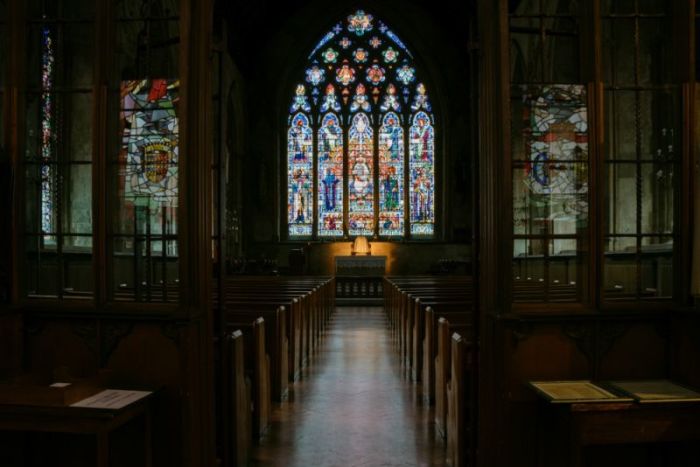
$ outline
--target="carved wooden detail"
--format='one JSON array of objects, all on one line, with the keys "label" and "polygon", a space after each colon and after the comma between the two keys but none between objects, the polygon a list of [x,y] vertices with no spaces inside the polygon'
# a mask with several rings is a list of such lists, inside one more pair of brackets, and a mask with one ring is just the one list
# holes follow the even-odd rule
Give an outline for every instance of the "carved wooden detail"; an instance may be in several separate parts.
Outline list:
[{"label": "carved wooden detail", "polygon": [[563,325],[562,332],[568,337],[575,342],[577,347],[587,359],[591,362],[595,361],[596,353],[596,337],[595,326],[590,323],[574,323]]},{"label": "carved wooden detail", "polygon": [[181,330],[184,326],[180,323],[174,322],[168,322],[161,325],[161,333],[166,337],[174,342],[178,348],[180,347],[182,335]]},{"label": "carved wooden detail", "polygon": [[532,333],[534,328],[533,323],[525,321],[517,321],[511,324],[510,329],[513,341],[513,345],[516,346],[522,342],[530,337]]},{"label": "carved wooden detail", "polygon": [[77,320],[71,324],[71,328],[74,334],[75,334],[81,338],[91,353],[96,353],[98,348],[98,325],[96,320]]},{"label": "carved wooden detail", "polygon": [[100,360],[102,365],[106,365],[111,355],[118,346],[120,341],[131,333],[134,327],[133,323],[125,322],[119,322],[107,321],[102,324],[101,329],[101,342],[102,340]]},{"label": "carved wooden detail", "polygon": [[612,348],[616,341],[626,333],[631,328],[630,324],[624,323],[602,323],[599,329],[598,344],[598,351],[597,358],[602,359]]}]

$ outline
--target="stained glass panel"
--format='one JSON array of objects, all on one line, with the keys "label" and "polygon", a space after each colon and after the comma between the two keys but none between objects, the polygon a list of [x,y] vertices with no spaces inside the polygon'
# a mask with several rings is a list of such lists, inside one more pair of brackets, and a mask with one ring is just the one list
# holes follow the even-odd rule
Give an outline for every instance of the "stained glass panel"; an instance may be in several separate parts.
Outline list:
[{"label": "stained glass panel", "polygon": [[404,133],[397,114],[390,112],[383,118],[379,133],[379,234],[386,236],[404,236]]},{"label": "stained glass panel", "polygon": [[126,155],[125,188],[125,198],[137,206],[147,206],[156,212],[161,207],[176,207],[178,196],[179,127],[176,107],[178,102],[179,80],[153,79],[140,80],[123,82],[121,86],[123,131],[122,149]]},{"label": "stained glass panel", "polygon": [[425,112],[421,111],[414,115],[410,132],[410,163],[409,167],[410,173],[410,211],[411,231],[412,235],[433,235],[435,218],[434,203],[434,130],[430,116]]},{"label": "stained glass panel", "polygon": [[313,207],[313,135],[308,117],[302,113],[298,113],[292,118],[288,133],[288,223],[290,236],[308,236],[312,235]]},{"label": "stained glass panel", "polygon": [[318,209],[319,213],[318,224],[318,236],[343,236],[343,136],[338,116],[333,113],[329,113],[324,116],[318,132],[318,172],[319,176],[318,189]]},{"label": "stained glass panel", "polygon": [[[56,162],[54,158],[56,136],[54,130],[53,94],[54,52],[52,34],[50,27],[45,25],[42,30],[42,78],[41,110],[42,114],[41,129],[41,178],[42,232],[46,234],[56,233],[56,228],[54,216],[55,208],[55,167],[51,164]],[[54,242],[54,236],[46,236],[45,240]]]},{"label": "stained glass panel", "polygon": [[[588,207],[587,199],[588,187],[587,161],[588,157],[588,136],[586,94],[585,87],[580,85],[523,86],[523,114],[524,126],[522,142],[527,159],[523,168],[525,178],[523,182],[530,194],[529,199],[547,198],[551,206],[559,206],[561,213],[553,212],[551,216],[565,215],[576,219],[580,228],[586,227]],[[585,162],[578,165],[572,162]]]},{"label": "stained glass panel", "polygon": [[349,235],[372,235],[374,231],[374,189],[373,176],[374,172],[373,149],[374,136],[372,127],[368,116],[364,113],[359,113],[353,117],[349,133],[348,159],[349,171],[348,191],[349,195]]}]

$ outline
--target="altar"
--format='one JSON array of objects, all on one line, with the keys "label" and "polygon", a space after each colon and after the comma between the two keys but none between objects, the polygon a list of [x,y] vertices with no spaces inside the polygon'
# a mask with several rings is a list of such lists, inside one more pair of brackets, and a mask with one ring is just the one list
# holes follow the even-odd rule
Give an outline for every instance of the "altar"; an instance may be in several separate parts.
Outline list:
[{"label": "altar", "polygon": [[386,256],[357,255],[359,256],[335,256],[336,296],[339,305],[381,305],[383,298],[382,282],[386,267]]}]

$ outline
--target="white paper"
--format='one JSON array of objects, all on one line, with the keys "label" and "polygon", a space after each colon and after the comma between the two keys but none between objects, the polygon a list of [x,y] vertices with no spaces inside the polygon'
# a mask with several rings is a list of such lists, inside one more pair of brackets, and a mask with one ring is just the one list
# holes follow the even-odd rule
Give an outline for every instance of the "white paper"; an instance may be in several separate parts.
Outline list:
[{"label": "white paper", "polygon": [[56,382],[52,384],[51,383],[50,387],[59,388],[63,388],[67,387],[71,385],[71,383],[60,382]]},{"label": "white paper", "polygon": [[103,409],[121,409],[151,394],[151,392],[147,391],[119,390],[115,389],[107,389],[92,396],[77,402],[71,405],[73,407],[94,408]]}]

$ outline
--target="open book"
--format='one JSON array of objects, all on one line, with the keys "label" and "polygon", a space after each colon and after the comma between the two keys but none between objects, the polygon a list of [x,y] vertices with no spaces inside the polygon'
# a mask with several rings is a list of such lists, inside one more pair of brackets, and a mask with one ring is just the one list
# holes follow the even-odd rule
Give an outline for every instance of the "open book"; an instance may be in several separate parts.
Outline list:
[{"label": "open book", "polygon": [[670,402],[700,402],[700,393],[681,385],[668,380],[642,380],[638,381],[614,381],[609,383],[617,389],[633,398],[639,403]]},{"label": "open book", "polygon": [[528,384],[535,389],[539,394],[548,400],[553,403],[569,403],[592,402],[616,402],[633,401],[631,397],[614,393],[588,380],[576,380],[572,381],[532,381]]}]

